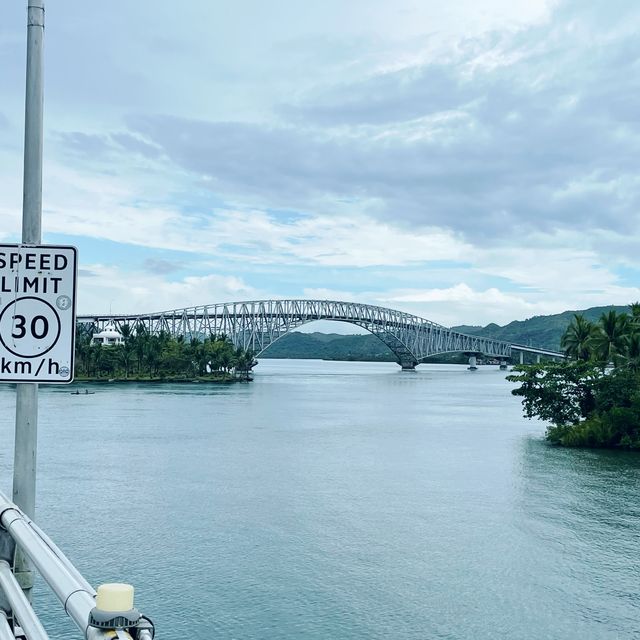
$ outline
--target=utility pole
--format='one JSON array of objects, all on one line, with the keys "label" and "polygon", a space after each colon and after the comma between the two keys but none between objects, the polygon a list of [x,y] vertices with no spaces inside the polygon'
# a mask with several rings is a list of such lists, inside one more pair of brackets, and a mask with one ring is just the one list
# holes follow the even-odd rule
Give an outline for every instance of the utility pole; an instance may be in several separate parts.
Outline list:
[{"label": "utility pole", "polygon": [[[26,86],[22,237],[22,244],[37,245],[41,243],[43,128],[43,49],[44,27],[44,0],[28,0]],[[29,518],[34,518],[35,512],[37,431],[38,413],[38,383],[18,383],[16,392],[15,451],[14,455],[13,500]],[[16,577],[27,593],[32,586],[32,576],[28,560],[21,552],[16,555],[15,569]]]}]

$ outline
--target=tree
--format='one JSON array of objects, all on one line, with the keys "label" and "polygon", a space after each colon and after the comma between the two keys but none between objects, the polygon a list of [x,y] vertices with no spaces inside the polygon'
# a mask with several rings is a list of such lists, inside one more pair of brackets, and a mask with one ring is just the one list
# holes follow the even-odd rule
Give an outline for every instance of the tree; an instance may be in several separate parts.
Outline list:
[{"label": "tree", "polygon": [[632,333],[629,337],[625,357],[625,364],[630,370],[637,373],[640,372],[640,331]]},{"label": "tree", "polygon": [[604,365],[611,363],[617,365],[620,360],[621,356],[624,356],[627,346],[629,337],[629,323],[628,316],[624,314],[618,314],[614,309],[601,315],[598,325],[598,330],[595,334],[593,340],[593,345],[596,358]]},{"label": "tree", "polygon": [[515,375],[506,376],[508,381],[520,383],[520,387],[512,391],[513,395],[521,396],[525,415],[529,418],[537,417],[555,424],[570,424],[588,416],[595,406],[595,401],[592,388],[594,380],[603,375],[602,370],[591,363],[579,361],[561,363],[514,366]]},{"label": "tree", "polygon": [[119,351],[119,355],[120,361],[124,368],[125,372],[125,378],[128,378],[131,361],[134,353],[133,334],[130,325],[124,323],[120,328],[120,332],[122,336],[123,340],[122,348]]},{"label": "tree", "polygon": [[144,354],[144,360],[148,369],[149,376],[157,375],[159,366],[162,359],[164,341],[160,335],[150,335],[145,343]]},{"label": "tree", "polygon": [[184,336],[173,337],[165,330],[153,335],[140,324],[133,332],[129,325],[121,325],[120,330],[123,340],[121,344],[114,345],[92,344],[90,335],[78,331],[76,339],[76,373],[100,377],[104,375],[129,377],[132,359],[137,361],[137,376],[162,377],[168,375],[186,379],[196,376],[204,376],[216,372],[225,372],[225,380],[232,371],[241,371],[246,374],[256,363],[251,352],[235,347],[229,338],[212,335],[202,341],[192,336],[188,342]]},{"label": "tree", "polygon": [[91,345],[91,335],[83,331],[76,330],[75,344],[76,362],[76,371],[89,375]]},{"label": "tree", "polygon": [[149,339],[149,334],[143,325],[138,325],[135,331],[135,335],[133,339],[133,349],[137,362],[137,370],[139,376],[142,372],[143,362],[147,347],[146,346]]},{"label": "tree", "polygon": [[567,355],[577,359],[586,361],[590,359],[592,355],[593,343],[595,332],[595,328],[593,324],[586,319],[580,314],[576,314],[561,339],[561,347]]},{"label": "tree", "polygon": [[103,352],[103,348],[101,343],[92,343],[90,347],[88,358],[88,364],[89,368],[93,373],[93,375],[97,375],[100,370],[102,361]]},{"label": "tree", "polygon": [[613,311],[603,314],[595,327],[577,315],[563,336],[563,348],[576,359],[558,364],[515,367],[516,375],[508,376],[510,381],[521,383],[512,393],[522,398],[525,415],[549,421],[546,437],[550,442],[564,446],[640,448],[640,304],[633,303],[630,314],[619,314]]}]

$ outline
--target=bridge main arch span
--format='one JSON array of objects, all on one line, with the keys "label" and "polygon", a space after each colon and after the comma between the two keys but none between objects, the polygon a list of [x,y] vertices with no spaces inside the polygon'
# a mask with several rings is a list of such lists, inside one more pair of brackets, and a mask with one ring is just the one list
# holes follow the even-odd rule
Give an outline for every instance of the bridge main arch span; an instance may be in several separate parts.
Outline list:
[{"label": "bridge main arch span", "polygon": [[346,322],[362,327],[379,338],[395,355],[402,368],[413,368],[427,357],[441,353],[460,352],[480,353],[505,359],[511,355],[511,345],[506,342],[460,333],[415,315],[383,307],[353,302],[321,300],[287,299],[223,303],[140,315],[112,315],[78,316],[78,322],[90,331],[100,331],[108,324],[115,324],[117,328],[127,324],[134,329],[140,325],[151,333],[167,332],[174,336],[204,337],[210,335],[227,335],[236,346],[251,350],[258,356],[282,336],[307,323],[318,320],[329,320]]}]

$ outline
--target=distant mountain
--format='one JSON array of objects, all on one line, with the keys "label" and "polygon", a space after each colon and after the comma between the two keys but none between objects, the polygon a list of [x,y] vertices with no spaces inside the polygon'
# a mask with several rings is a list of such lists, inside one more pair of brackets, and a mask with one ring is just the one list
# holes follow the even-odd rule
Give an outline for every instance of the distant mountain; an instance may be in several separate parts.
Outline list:
[{"label": "distant mountain", "polygon": [[309,358],[337,360],[395,361],[395,356],[374,334],[358,335],[327,334],[316,332],[310,333],[293,332],[284,336],[269,347],[261,357],[268,358]]},{"label": "distant mountain", "polygon": [[[327,334],[318,332],[310,333],[292,332],[271,345],[261,357],[266,358],[289,358],[296,359],[309,358],[333,360],[383,361],[396,361],[393,353],[377,338],[373,334],[357,335]],[[555,350],[559,350],[561,337],[575,314],[580,312],[589,320],[596,321],[604,313],[612,309],[621,312],[627,312],[630,308],[622,306],[595,307],[582,311],[566,311],[559,314],[544,316],[536,316],[523,321],[514,321],[504,326],[493,323],[484,326],[462,325],[452,328],[457,331],[471,335],[481,335],[514,343]],[[434,358],[440,361],[465,361],[463,356],[447,356]]]},{"label": "distant mountain", "polygon": [[560,344],[561,338],[575,314],[583,314],[588,320],[597,321],[603,313],[613,309],[619,312],[629,312],[629,306],[607,306],[605,307],[595,307],[580,311],[566,311],[559,314],[544,316],[536,316],[523,321],[514,321],[504,326],[500,326],[494,323],[489,324],[484,327],[463,325],[452,328],[458,331],[472,335],[480,335],[519,344],[556,350],[560,350]]}]

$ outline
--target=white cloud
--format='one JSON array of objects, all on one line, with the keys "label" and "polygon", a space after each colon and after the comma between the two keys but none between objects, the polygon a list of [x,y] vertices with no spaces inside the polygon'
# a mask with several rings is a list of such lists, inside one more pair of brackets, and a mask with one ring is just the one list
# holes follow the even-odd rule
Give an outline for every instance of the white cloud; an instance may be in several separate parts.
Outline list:
[{"label": "white cloud", "polygon": [[507,295],[503,293],[496,288],[492,288],[482,291],[475,291],[470,287],[464,283],[460,283],[448,288],[434,289],[411,291],[406,293],[393,295],[387,299],[393,302],[418,302],[422,303],[437,302],[449,302],[473,304],[479,303],[491,305],[503,305],[506,303],[513,305],[514,301],[523,306],[528,306],[532,309],[532,305],[528,305],[526,301],[520,297]]},{"label": "white cloud", "polygon": [[[196,215],[183,212],[172,204],[153,204],[172,199],[172,178],[157,167],[153,181],[148,175],[138,182],[139,169],[132,168],[136,176],[107,174],[98,175],[71,168],[52,161],[47,164],[44,219],[46,232],[102,239],[124,244],[210,255],[246,263],[273,264],[313,264],[321,266],[393,266],[434,261],[464,259],[471,247],[449,230],[440,228],[404,229],[363,214],[354,213],[350,215],[292,214],[286,217],[259,210],[219,210],[207,207]],[[0,217],[4,228],[20,229],[19,210],[0,207]]]},{"label": "white cloud", "polygon": [[447,326],[462,324],[484,325],[491,322],[506,323],[512,320],[536,315],[536,305],[527,300],[525,296],[505,293],[495,288],[476,290],[464,283],[458,283],[453,287],[389,292],[378,297],[380,303],[414,313],[420,316]]},{"label": "white cloud", "polygon": [[[311,6],[288,1],[275,7],[252,0],[228,7],[223,20],[209,21],[212,3],[197,2],[177,12],[173,3],[129,3],[123,12],[97,6],[90,19],[105,26],[99,33],[85,30],[80,0],[69,0],[48,12],[44,233],[108,240],[129,247],[129,257],[139,246],[162,273],[151,274],[106,264],[93,266],[94,276],[81,278],[81,310],[142,311],[228,300],[289,295],[294,290],[310,297],[336,297],[397,306],[445,324],[499,321],[640,298],[638,287],[626,286],[616,273],[620,266],[640,268],[637,238],[640,185],[635,169],[640,145],[637,123],[638,10],[630,3],[528,0],[440,3],[331,0]],[[0,27],[0,92],[4,99],[0,116],[0,238],[7,239],[20,233],[21,153],[15,130],[22,117],[24,14],[11,4]],[[237,276],[192,275],[173,282],[166,251],[182,251],[230,268]],[[358,282],[341,281],[342,273],[358,269]],[[265,270],[274,275],[268,291],[252,283],[265,281]],[[135,32],[141,15],[146,17],[144,34]]]},{"label": "white cloud", "polygon": [[410,312],[447,326],[461,324],[484,325],[491,323],[506,324],[514,320],[523,320],[534,316],[559,313],[566,310],[578,310],[606,304],[626,305],[640,298],[640,288],[609,285],[605,291],[573,290],[569,289],[560,291],[554,289],[532,292],[523,291],[511,292],[492,287],[485,290],[474,289],[463,282],[447,288],[420,289],[392,291],[376,296],[381,304]]},{"label": "white cloud", "polygon": [[168,281],[164,277],[143,272],[134,272],[122,270],[116,267],[97,264],[92,265],[83,265],[79,275],[78,298],[78,314],[105,314],[111,312],[115,314],[141,314],[220,302],[270,297],[268,294],[261,294],[238,277],[214,275],[186,277],[178,281]]},{"label": "white cloud", "polygon": [[[592,250],[551,247],[546,247],[545,236],[539,236],[526,247],[515,246],[511,248],[479,249],[474,257],[474,266],[478,271],[489,275],[507,279],[516,285],[544,296],[560,296],[573,298],[588,294],[600,295],[604,300],[613,291],[618,289],[616,275],[602,264],[597,254]],[[579,238],[575,237],[575,244],[579,244]],[[517,235],[513,241],[517,246]],[[553,242],[552,236],[548,241]]]}]

